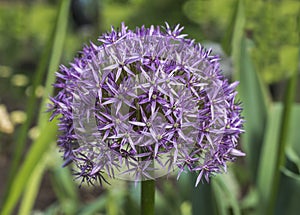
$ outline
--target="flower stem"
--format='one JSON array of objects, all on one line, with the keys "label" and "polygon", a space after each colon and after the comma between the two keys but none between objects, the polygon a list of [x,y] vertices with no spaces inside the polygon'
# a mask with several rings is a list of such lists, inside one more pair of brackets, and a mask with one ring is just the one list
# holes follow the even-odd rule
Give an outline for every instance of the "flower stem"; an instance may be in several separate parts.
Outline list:
[{"label": "flower stem", "polygon": [[141,194],[141,214],[144,215],[154,215],[154,211],[155,193],[155,181],[153,180],[145,180],[147,181],[142,181]]}]

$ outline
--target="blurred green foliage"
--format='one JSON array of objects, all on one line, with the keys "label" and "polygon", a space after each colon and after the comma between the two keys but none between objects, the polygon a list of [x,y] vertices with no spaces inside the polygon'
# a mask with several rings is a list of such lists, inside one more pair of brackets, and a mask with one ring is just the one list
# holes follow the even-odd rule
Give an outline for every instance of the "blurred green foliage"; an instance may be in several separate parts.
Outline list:
[{"label": "blurred green foliage", "polygon": [[204,35],[204,39],[209,40],[217,41],[221,41],[223,37],[227,27],[229,26],[231,17],[237,1],[235,0],[227,0],[223,1],[213,0],[206,1],[208,0],[189,0],[184,4],[183,8],[184,12],[189,19],[198,24],[200,28],[199,32]]},{"label": "blurred green foliage", "polygon": [[[300,198],[300,148],[298,127],[300,114],[297,80],[299,73],[299,54],[300,2],[295,0],[262,1],[258,0],[150,0],[80,0],[82,9],[76,12],[68,6],[69,0],[36,0],[29,3],[18,1],[5,1],[0,3],[0,103],[5,104],[9,112],[17,109],[26,110],[27,117],[31,119],[27,127],[15,125],[16,133],[6,134],[0,130],[1,145],[0,150],[0,168],[2,172],[0,190],[0,214],[108,214],[139,214],[140,198],[140,186],[124,181],[113,181],[111,186],[93,188],[84,186],[80,190],[69,168],[61,168],[62,162],[55,146],[56,125],[47,123],[48,117],[39,97],[32,90],[42,85],[43,92],[42,99],[44,105],[52,90],[51,83],[59,62],[67,64],[88,40],[96,42],[96,38],[103,32],[109,30],[111,25],[118,27],[123,20],[132,28],[145,24],[163,25],[166,20],[172,25],[179,23],[185,26],[184,32],[202,43],[209,41],[222,46],[226,54],[224,59],[232,62],[229,78],[240,81],[239,98],[243,102],[246,132],[241,139],[242,147],[247,153],[247,157],[230,166],[227,174],[213,177],[211,183],[194,188],[194,175],[184,174],[177,182],[173,176],[157,180],[156,199],[156,214],[180,214],[184,215],[199,214],[283,214],[296,215],[300,209],[298,202]],[[283,101],[274,102],[276,95],[270,89],[270,85],[277,87],[277,92],[283,91],[279,82],[285,82],[287,89]],[[23,156],[22,162],[17,159],[17,172],[9,168],[18,148]],[[19,86],[13,84],[14,74],[22,75],[30,81]],[[26,133],[32,133],[33,127],[41,134],[34,140],[29,139]],[[10,173],[13,180],[7,181]],[[86,16],[86,21],[78,21]],[[294,99],[296,93],[298,104]],[[40,115],[36,114],[38,106]]]},{"label": "blurred green foliage", "polygon": [[245,4],[247,21],[246,26],[247,32],[253,40],[255,44],[255,47],[252,53],[256,68],[261,74],[264,80],[268,83],[279,81],[280,79],[289,77],[296,64],[294,63],[298,61],[297,57],[299,45],[299,34],[297,31],[297,16],[299,16],[299,12],[300,6],[298,1],[267,1],[267,2],[247,0]]},{"label": "blurred green foliage", "polygon": [[[255,46],[251,54],[254,60],[254,64],[256,68],[261,74],[265,82],[270,83],[276,82],[289,76],[291,71],[294,66],[294,62],[298,62],[296,58],[298,50],[298,39],[299,35],[297,31],[297,17],[299,14],[299,2],[294,0],[282,1],[261,1],[245,0],[245,12],[246,22],[245,27],[247,34],[253,41]],[[185,13],[193,22],[198,23],[201,27],[201,32],[206,35],[206,39],[217,41],[221,41],[230,23],[231,17],[235,8],[236,0],[227,0],[223,1],[213,0],[190,0],[185,3],[183,8]]]},{"label": "blurred green foliage", "polygon": [[0,4],[0,41],[6,41],[0,43],[1,64],[8,65],[14,65],[23,61],[36,61],[36,60],[41,52],[42,48],[49,36],[50,31],[53,26],[55,18],[55,6],[51,5],[37,4],[32,5],[16,4],[11,5],[7,3],[8,4]]}]

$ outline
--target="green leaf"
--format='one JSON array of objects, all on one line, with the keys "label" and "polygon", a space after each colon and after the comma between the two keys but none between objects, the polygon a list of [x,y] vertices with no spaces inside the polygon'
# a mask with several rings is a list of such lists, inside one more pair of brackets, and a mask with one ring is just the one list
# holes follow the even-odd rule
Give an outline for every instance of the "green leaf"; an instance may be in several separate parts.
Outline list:
[{"label": "green leaf", "polygon": [[47,73],[47,77],[45,87],[45,92],[41,103],[38,122],[38,125],[42,125],[46,123],[48,119],[48,117],[45,113],[46,109],[46,106],[49,100],[47,96],[52,95],[53,91],[52,83],[54,83],[55,79],[55,77],[54,72],[57,71],[63,50],[64,41],[66,36],[69,13],[70,0],[63,0],[65,1],[61,1],[60,9],[59,11],[58,18],[55,29],[52,50],[50,58],[49,65]]},{"label": "green leaf", "polygon": [[265,130],[265,126],[267,118],[267,108],[269,101],[267,94],[266,86],[264,86],[252,63],[249,53],[251,46],[251,41],[243,37],[240,44],[240,50],[239,55],[234,57],[234,61],[238,70],[237,78],[240,82],[238,87],[239,97],[243,104],[243,114],[245,118],[245,123],[244,125],[246,133],[242,135],[242,142],[245,149],[247,155],[246,158],[250,166],[250,172],[253,174],[251,179],[255,179],[257,174],[258,164],[262,146]]},{"label": "green leaf", "polygon": [[300,208],[299,200],[300,198],[300,175],[297,175],[294,173],[285,168],[282,168],[282,172],[280,177],[281,177],[279,190],[276,203],[274,210],[274,214],[276,215],[280,215],[285,214],[294,215],[299,214]]},{"label": "green leaf", "polygon": [[298,132],[299,128],[300,110],[300,104],[297,104],[293,106],[291,117],[290,131],[291,133],[288,138],[288,143],[286,149],[286,154],[289,159],[298,167],[298,171],[300,171],[300,146],[299,142],[300,138],[300,132]]},{"label": "green leaf", "polygon": [[[228,175],[223,174],[216,177],[212,180],[213,189],[215,187],[214,191],[218,191],[213,193],[215,194],[214,195],[217,200],[221,212],[223,212],[219,214],[230,214],[228,209],[231,208],[232,210],[232,214],[235,215],[239,215],[241,214],[239,206],[239,203],[236,195],[233,191],[235,183],[235,182],[230,174],[228,172]],[[222,196],[225,198],[220,199],[220,196]],[[228,202],[225,205],[224,202]],[[218,200],[219,197],[219,202]]]},{"label": "green leaf", "polygon": [[[178,188],[174,189],[174,184],[169,181],[170,180],[165,179],[162,184],[162,185],[161,189],[157,189],[156,191],[155,202],[156,214],[160,215],[167,214],[180,215],[180,208],[182,193],[177,191],[179,190],[176,189]],[[177,194],[180,193],[180,195]]]},{"label": "green leaf", "polygon": [[243,30],[245,23],[244,4],[242,0],[236,0],[234,3],[234,9],[233,11],[231,20],[228,27],[226,28],[228,29],[225,33],[225,35],[223,39],[222,44],[223,49],[227,55],[231,54],[233,48],[238,44],[241,39]]},{"label": "green leaf", "polygon": [[[68,168],[62,168],[61,166],[61,162],[55,162],[50,171],[51,175],[52,183],[54,190],[59,201],[63,212],[63,214],[74,214],[80,206],[79,201],[77,190],[78,189]],[[53,149],[51,155],[49,152],[50,158],[56,160],[60,160],[58,153],[55,151]]]},{"label": "green leaf", "polygon": [[252,181],[256,178],[258,162],[264,133],[264,129],[267,116],[267,105],[270,100],[268,96],[266,86],[264,86],[253,65],[249,52],[252,45],[250,40],[245,38],[245,33],[244,31],[246,19],[245,14],[245,4],[244,0],[238,0],[236,3],[236,9],[233,15],[234,20],[231,21],[231,24],[228,29],[227,35],[223,41],[223,47],[227,53],[231,52],[235,70],[234,79],[239,81],[240,83],[238,87],[239,97],[243,104],[243,114],[246,121],[244,126],[246,131],[242,138],[243,147],[247,154],[247,161],[250,167],[250,171],[252,174]]},{"label": "green leaf", "polygon": [[[17,149],[15,155],[16,157],[13,162],[11,177],[9,181],[3,203],[3,209],[0,213],[4,215],[10,213],[17,202],[27,183],[32,171],[35,169],[36,164],[40,162],[46,150],[48,150],[51,142],[55,136],[57,127],[55,121],[48,123],[49,118],[49,114],[45,114],[45,107],[48,100],[48,96],[52,94],[53,90],[51,84],[54,80],[54,76],[53,72],[57,69],[63,48],[63,44],[66,32],[70,0],[61,1],[61,3],[58,12],[58,16],[56,26],[54,29],[54,38],[48,47],[52,47],[48,71],[48,75],[45,89],[45,93],[43,97],[38,120],[38,127],[41,135],[38,138],[32,145],[21,168],[15,173],[15,169],[19,164],[21,153],[22,153],[26,137],[26,132],[28,129],[28,121],[23,128],[19,143],[21,143],[20,148],[16,147]],[[45,62],[48,55],[47,51],[42,59],[43,63],[41,63],[37,73],[38,75],[36,85],[40,81],[41,75],[44,68]],[[35,99],[31,99],[28,109],[31,116],[33,113],[31,109],[35,103]],[[28,205],[27,207],[32,207]]]},{"label": "green leaf", "polygon": [[[283,115],[283,105],[280,103],[275,103],[271,110],[269,115],[269,119],[266,128],[266,135],[264,141],[264,145],[262,151],[259,168],[257,184],[258,188],[259,202],[259,214],[265,214],[269,203],[272,198],[274,199],[275,203],[273,210],[277,212],[277,210],[284,210],[278,208],[278,201],[284,201],[280,195],[289,196],[292,191],[284,192],[285,188],[281,186],[288,186],[286,183],[291,180],[286,178],[286,176],[290,177],[294,179],[299,180],[300,176],[292,172],[286,168],[279,165],[285,175],[284,178],[282,175],[276,176],[277,167],[277,163],[279,146],[279,140],[280,130],[282,122],[281,120]],[[291,113],[291,119],[289,127],[289,131],[284,151],[289,159],[293,162],[299,167],[300,156],[299,143],[300,136],[298,123],[300,118],[300,104],[294,104]],[[275,189],[279,189],[278,193],[274,195],[273,189],[274,189],[273,185],[274,183],[275,177],[281,177],[281,179],[279,183]],[[289,210],[288,206],[284,206],[284,208]],[[291,214],[293,213],[288,213],[284,212],[284,214]],[[286,188],[287,190],[291,188]]]},{"label": "green leaf", "polygon": [[44,76],[47,69],[49,59],[51,52],[51,48],[53,44],[53,35],[50,35],[47,43],[45,47],[42,55],[35,72],[33,82],[32,89],[29,96],[28,101],[26,108],[26,119],[25,123],[21,127],[18,133],[17,138],[14,144],[16,149],[13,151],[13,155],[12,164],[10,168],[7,187],[6,192],[7,194],[11,185],[10,183],[15,175],[21,160],[22,154],[24,150],[28,134],[28,131],[31,125],[37,110],[37,98],[35,93],[38,86],[42,84],[42,80]]},{"label": "green leaf", "polygon": [[[278,195],[279,195],[278,204],[282,204],[282,201],[286,201],[280,197],[283,195],[289,198],[295,198],[300,199],[300,173],[299,175],[300,169],[300,146],[299,142],[300,136],[299,130],[300,108],[300,104],[295,104],[292,109],[290,127],[290,134],[288,138],[286,149],[286,154],[287,158],[297,166],[298,174],[290,170],[286,167],[282,168],[281,171],[285,176],[281,176],[281,182],[280,184],[281,188]],[[286,203],[289,205],[288,210],[293,211],[300,211],[300,205],[292,199]],[[288,187],[284,187],[291,185],[286,183],[293,183],[295,189],[293,189],[287,193]],[[290,182],[286,182],[293,179],[294,181]]]},{"label": "green leaf", "polygon": [[96,199],[96,200],[89,204],[83,207],[78,213],[78,215],[93,215],[98,213],[96,212],[99,212],[105,209],[106,203],[107,205],[108,200],[106,195],[102,195],[102,196]]},{"label": "green leaf", "polygon": [[224,200],[226,199],[223,191],[222,188],[219,183],[218,183],[214,180],[213,180],[211,185],[216,199],[218,214],[223,215],[228,215],[228,205],[226,201]]},{"label": "green leaf", "polygon": [[35,202],[36,197],[38,193],[40,184],[42,179],[43,173],[47,165],[47,161],[48,161],[47,157],[44,157],[37,165],[31,173],[31,174],[26,185],[22,199],[21,205],[19,211],[18,215],[30,214],[33,206]]},{"label": "green leaf", "polygon": [[285,167],[281,169],[281,172],[286,176],[290,178],[299,182],[300,182],[300,174],[296,174]]},{"label": "green leaf", "polygon": [[278,142],[280,126],[282,111],[282,104],[278,103],[273,104],[275,105],[270,109],[268,120],[266,127],[266,133],[264,139],[264,144],[262,149],[261,156],[259,163],[259,167],[257,179],[257,183],[259,199],[259,208],[260,214],[264,214],[269,200],[271,196],[272,188],[272,183],[274,179],[274,175],[276,170],[275,168],[276,164],[276,159],[278,148]]},{"label": "green leaf", "polygon": [[[258,193],[256,189],[252,188],[250,188],[250,189],[246,195],[242,200],[240,204],[240,208],[243,210],[247,210],[251,209],[250,210],[257,207],[258,201]],[[255,214],[254,212],[253,214]]]},{"label": "green leaf", "polygon": [[125,194],[123,187],[116,184],[118,186],[111,187],[108,192],[107,197],[106,211],[108,215],[119,215],[121,211],[121,205],[124,198]]},{"label": "green leaf", "polygon": [[[292,75],[288,80],[284,99],[284,103],[282,116],[280,124],[279,136],[278,140],[279,144],[276,156],[275,173],[273,182],[272,187],[272,191],[271,198],[268,204],[269,213],[274,213],[276,204],[276,198],[278,194],[278,187],[280,183],[280,169],[284,166],[286,162],[285,155],[285,151],[288,139],[291,134],[290,124],[291,122],[291,113],[293,108],[294,100],[296,95],[297,87],[298,69],[298,65],[297,61],[293,63],[294,69],[290,71]],[[299,49],[298,54],[296,59],[300,58],[299,57]]]},{"label": "green leaf", "polygon": [[193,187],[191,190],[190,200],[192,204],[192,214],[216,214],[215,201],[211,184],[205,183],[201,183],[196,187],[193,186],[195,181],[196,181],[197,176],[196,174],[192,174],[191,184]]},{"label": "green leaf", "polygon": [[32,172],[40,161],[44,154],[48,149],[55,136],[57,130],[56,119],[52,122],[47,124],[40,130],[41,134],[32,145],[29,151],[23,164],[18,171],[16,176],[12,182],[12,185],[10,191],[6,200],[4,203],[3,208],[0,215],[10,215],[19,198],[25,187]]}]

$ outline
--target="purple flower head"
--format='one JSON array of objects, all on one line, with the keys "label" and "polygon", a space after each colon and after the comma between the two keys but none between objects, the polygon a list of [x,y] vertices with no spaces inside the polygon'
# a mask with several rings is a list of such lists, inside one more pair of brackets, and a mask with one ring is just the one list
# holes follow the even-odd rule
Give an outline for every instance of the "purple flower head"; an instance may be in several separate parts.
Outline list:
[{"label": "purple flower head", "polygon": [[178,178],[183,171],[197,172],[198,176],[196,186],[203,178],[208,181],[210,176],[218,172],[226,171],[227,161],[234,161],[236,157],[245,155],[236,148],[239,136],[243,131],[243,122],[240,104],[235,101],[237,83],[229,84],[220,71],[218,57],[210,55],[211,50],[207,50],[192,40],[186,38],[181,32],[183,28],[178,25],[171,29],[167,23],[165,27],[136,28],[133,32],[123,24],[119,30],[112,28],[111,32],[104,34],[98,39],[99,45],[91,44],[84,47],[79,57],[74,59],[69,68],[61,66],[57,75],[57,81],[54,85],[59,91],[57,95],[51,99],[52,118],[59,115],[60,122],[59,126],[60,132],[58,143],[64,153],[65,164],[76,163],[77,177],[88,183],[105,180],[104,175],[137,181],[157,178],[178,169]]}]

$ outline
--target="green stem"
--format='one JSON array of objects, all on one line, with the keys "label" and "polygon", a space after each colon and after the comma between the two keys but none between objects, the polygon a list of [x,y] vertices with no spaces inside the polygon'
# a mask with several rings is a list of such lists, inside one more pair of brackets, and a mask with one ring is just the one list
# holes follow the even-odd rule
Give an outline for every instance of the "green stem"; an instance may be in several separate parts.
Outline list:
[{"label": "green stem", "polygon": [[155,206],[154,208],[155,196],[155,181],[153,180],[149,180],[145,181],[142,181],[141,193],[141,214],[144,215],[154,215],[155,210],[154,212]]}]

